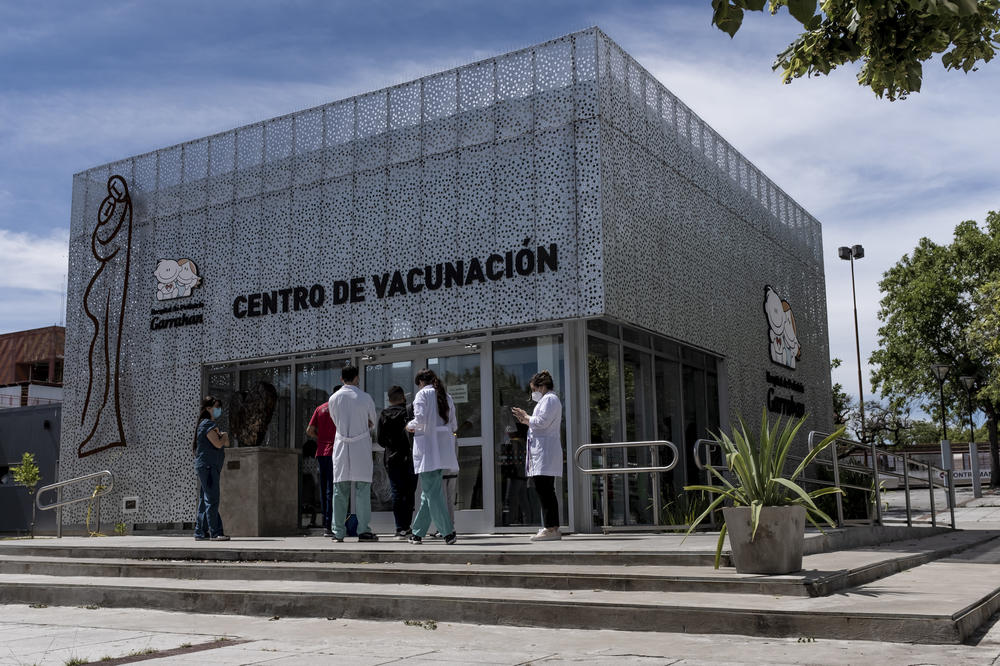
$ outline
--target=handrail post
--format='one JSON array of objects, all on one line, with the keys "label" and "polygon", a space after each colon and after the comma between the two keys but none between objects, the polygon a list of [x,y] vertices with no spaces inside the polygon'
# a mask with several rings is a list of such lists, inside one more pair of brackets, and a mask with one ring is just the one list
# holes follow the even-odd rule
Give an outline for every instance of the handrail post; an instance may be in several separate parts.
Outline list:
[{"label": "handrail post", "polygon": [[[659,526],[661,523],[661,510],[660,473],[652,473],[653,507],[653,513],[654,525]],[[652,466],[659,467],[659,446],[650,446]]]},{"label": "handrail post", "polygon": [[97,495],[95,499],[96,499],[96,532],[100,535],[101,527],[101,506],[100,495]]},{"label": "handrail post", "polygon": [[931,519],[932,527],[936,527],[936,514],[934,492],[933,469],[932,465],[928,464],[928,479],[930,495],[930,499]]},{"label": "handrail post", "polygon": [[909,453],[905,452],[902,454],[903,458],[903,468],[904,486],[906,509],[906,518],[908,527],[912,527],[911,507],[908,466],[909,464],[908,457]]},{"label": "handrail post", "polygon": [[946,470],[948,483],[949,504],[950,508],[951,526],[953,530],[957,528],[955,516],[955,502],[954,487],[953,470],[951,469]]},{"label": "handrail post", "polygon": [[[834,440],[832,448],[832,457],[833,477],[834,487],[840,488],[839,459],[837,448],[838,440]],[[843,497],[841,493],[834,493],[837,516],[837,527],[841,529],[844,525]]]},{"label": "handrail post", "polygon": [[[62,538],[62,509],[61,505],[56,507],[57,536],[57,538]],[[57,488],[57,502],[61,504],[62,494],[62,487]]]},{"label": "handrail post", "polygon": [[875,524],[883,525],[881,502],[880,481],[877,452],[877,448],[873,440],[870,445],[872,457],[872,464],[874,484],[875,512]]}]

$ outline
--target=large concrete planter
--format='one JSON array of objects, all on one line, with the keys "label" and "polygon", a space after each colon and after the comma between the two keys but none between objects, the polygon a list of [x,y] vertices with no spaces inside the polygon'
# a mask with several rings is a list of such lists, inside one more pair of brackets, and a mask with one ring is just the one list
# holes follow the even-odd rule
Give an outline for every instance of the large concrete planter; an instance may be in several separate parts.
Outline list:
[{"label": "large concrete planter", "polygon": [[750,521],[751,509],[747,507],[728,507],[723,509],[731,550],[731,560],[739,573],[774,574],[785,574],[801,570],[802,564],[806,508],[800,506],[762,507],[757,533],[752,543]]}]

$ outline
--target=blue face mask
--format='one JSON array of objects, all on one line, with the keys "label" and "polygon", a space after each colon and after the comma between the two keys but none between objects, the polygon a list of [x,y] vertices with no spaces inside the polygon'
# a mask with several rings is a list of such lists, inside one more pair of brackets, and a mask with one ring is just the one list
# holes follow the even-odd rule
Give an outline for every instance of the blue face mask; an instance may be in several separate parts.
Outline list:
[{"label": "blue face mask", "polygon": [[220,407],[213,407],[212,410],[212,417],[213,419],[217,419],[221,416],[222,410]]}]

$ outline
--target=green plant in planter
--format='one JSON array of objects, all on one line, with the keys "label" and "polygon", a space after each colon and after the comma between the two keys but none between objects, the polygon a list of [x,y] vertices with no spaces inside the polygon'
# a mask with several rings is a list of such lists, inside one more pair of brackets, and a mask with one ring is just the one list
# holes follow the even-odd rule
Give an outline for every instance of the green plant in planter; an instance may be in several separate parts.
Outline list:
[{"label": "green plant in planter", "polygon": [[[756,534],[762,507],[804,506],[809,523],[820,529],[817,519],[833,527],[835,522],[815,504],[815,499],[825,495],[843,492],[838,487],[827,487],[807,492],[794,481],[823,450],[843,434],[844,426],[827,437],[808,453],[790,475],[784,473],[785,464],[792,444],[806,417],[799,419],[790,418],[782,425],[781,417],[771,426],[766,407],[762,413],[760,433],[757,439],[751,438],[741,417],[732,438],[724,433],[712,435],[723,450],[727,466],[735,478],[735,483],[731,482],[712,466],[706,465],[712,476],[719,480],[722,485],[692,485],[684,487],[686,491],[703,491],[717,496],[689,527],[688,534],[726,500],[731,501],[734,507],[750,507],[751,541]],[[717,545],[715,567],[719,568],[722,549],[728,528],[723,520]]]},{"label": "green plant in planter", "polygon": [[19,485],[25,486],[32,500],[32,513],[30,529],[30,537],[34,538],[34,533],[36,510],[35,497],[34,499],[35,488],[41,479],[41,473],[33,454],[28,452],[24,452],[20,464],[14,467],[12,471],[14,481]]}]

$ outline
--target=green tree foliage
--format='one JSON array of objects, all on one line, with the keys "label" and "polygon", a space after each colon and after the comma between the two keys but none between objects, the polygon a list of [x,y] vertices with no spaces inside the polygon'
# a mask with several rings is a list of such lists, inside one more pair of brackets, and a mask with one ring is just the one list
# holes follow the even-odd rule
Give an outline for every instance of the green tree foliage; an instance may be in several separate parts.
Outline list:
[{"label": "green tree foliage", "polygon": [[944,384],[946,410],[953,421],[959,423],[968,410],[966,389],[957,379],[963,375],[977,376],[978,384],[973,393],[974,405],[989,418],[989,436],[993,485],[1000,486],[1000,456],[998,452],[997,418],[1000,414],[1000,402],[994,388],[1000,383],[1000,368],[990,350],[995,348],[975,342],[977,335],[988,334],[990,323],[995,321],[996,310],[990,306],[991,283],[1000,280],[1000,212],[989,212],[983,229],[973,221],[962,222],[955,229],[953,243],[939,246],[926,238],[921,239],[911,255],[906,255],[884,274],[879,286],[883,294],[880,310],[879,348],[872,354],[871,361],[876,367],[872,374],[873,386],[884,395],[910,395],[921,399],[923,408],[940,422],[939,385],[931,369],[932,364],[947,363],[953,367]]},{"label": "green tree foliage", "polygon": [[871,88],[878,98],[901,99],[921,88],[924,62],[939,54],[946,70],[974,71],[978,64],[990,61],[1000,45],[1000,0],[712,0],[713,24],[732,37],[740,29],[745,11],[763,11],[766,5],[772,15],[784,7],[802,25],[803,31],[774,61],[773,70],[780,70],[783,83],[799,77],[825,75],[838,66],[861,61],[862,65],[857,77],[859,84]]},{"label": "green tree foliage", "polygon": [[[848,423],[853,405],[853,399],[845,392],[841,383],[837,382],[832,384],[833,416],[833,423],[838,426]],[[842,360],[838,358],[831,359],[831,371],[842,365]]]}]

